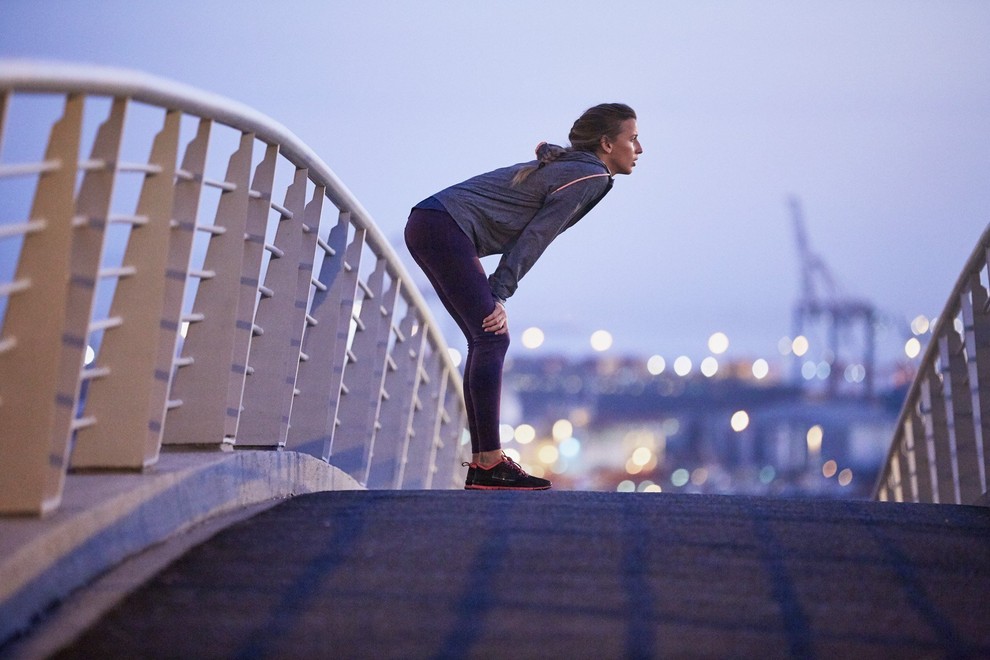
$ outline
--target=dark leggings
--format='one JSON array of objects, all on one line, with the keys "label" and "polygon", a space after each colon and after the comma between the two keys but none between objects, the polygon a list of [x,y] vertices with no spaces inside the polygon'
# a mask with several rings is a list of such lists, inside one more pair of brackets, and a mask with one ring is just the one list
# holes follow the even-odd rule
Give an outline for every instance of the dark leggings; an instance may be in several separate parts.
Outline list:
[{"label": "dark leggings", "polygon": [[486,274],[471,240],[445,210],[413,209],[405,229],[405,240],[412,256],[428,277],[443,304],[467,339],[468,348],[463,377],[464,393],[473,453],[500,450],[499,423],[501,386],[504,357],[509,345],[509,335],[486,332],[482,329],[483,320],[496,308]]}]

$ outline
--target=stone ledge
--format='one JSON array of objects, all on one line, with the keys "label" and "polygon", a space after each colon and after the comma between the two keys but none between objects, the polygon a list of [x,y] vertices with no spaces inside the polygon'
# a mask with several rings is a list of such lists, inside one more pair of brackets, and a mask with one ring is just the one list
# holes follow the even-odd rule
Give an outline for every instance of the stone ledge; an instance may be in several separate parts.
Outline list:
[{"label": "stone ledge", "polygon": [[125,559],[213,517],[265,502],[310,492],[363,489],[352,477],[319,459],[298,452],[237,450],[224,452],[164,452],[156,465],[141,473],[95,473],[69,474],[61,507],[53,514],[43,518],[0,518],[0,645],[31,625],[36,618],[71,593]]}]

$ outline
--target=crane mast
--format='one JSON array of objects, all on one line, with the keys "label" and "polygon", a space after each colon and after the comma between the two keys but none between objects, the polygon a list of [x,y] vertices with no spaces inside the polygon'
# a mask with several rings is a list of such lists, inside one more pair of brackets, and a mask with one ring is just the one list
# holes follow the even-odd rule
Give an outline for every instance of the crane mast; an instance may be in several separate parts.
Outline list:
[{"label": "crane mast", "polygon": [[[862,378],[852,380],[862,382],[858,392],[867,398],[874,395],[875,337],[876,310],[870,302],[850,298],[841,294],[827,265],[821,257],[811,250],[800,200],[792,196],[788,201],[795,234],[800,270],[800,293],[793,309],[794,336],[806,335],[814,328],[824,337],[817,350],[821,358],[829,367],[825,388],[829,395],[838,394],[844,380],[848,380],[846,369],[858,365],[863,369]],[[800,360],[795,359],[794,366],[796,379],[801,370]],[[862,341],[854,340],[858,330]]]}]

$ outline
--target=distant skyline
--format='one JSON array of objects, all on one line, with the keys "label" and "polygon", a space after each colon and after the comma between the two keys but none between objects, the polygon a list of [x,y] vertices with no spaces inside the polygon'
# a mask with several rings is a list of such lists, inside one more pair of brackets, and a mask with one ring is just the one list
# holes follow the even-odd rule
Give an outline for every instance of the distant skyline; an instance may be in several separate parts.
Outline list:
[{"label": "distant skyline", "polygon": [[[644,152],[633,175],[620,178],[600,207],[554,243],[508,302],[514,354],[524,354],[522,331],[534,325],[545,332],[541,352],[589,353],[592,332],[609,330],[613,354],[703,358],[712,333],[726,333],[728,359],[779,359],[777,341],[791,332],[791,309],[800,292],[798,255],[787,199],[800,198],[811,248],[825,260],[847,296],[868,300],[897,322],[938,313],[990,215],[990,4],[981,0],[786,2],[549,2],[302,2],[221,1],[138,3],[122,0],[0,0],[0,57],[27,57],[128,67],[178,81],[248,104],[288,127],[325,160],[371,214],[402,255],[401,230],[411,205],[447,185],[489,169],[529,159],[540,139],[565,143],[570,125],[584,108],[602,101],[622,100],[637,109]],[[894,330],[880,335],[883,356],[897,353],[904,340]],[[449,323],[451,345],[463,345]]]}]

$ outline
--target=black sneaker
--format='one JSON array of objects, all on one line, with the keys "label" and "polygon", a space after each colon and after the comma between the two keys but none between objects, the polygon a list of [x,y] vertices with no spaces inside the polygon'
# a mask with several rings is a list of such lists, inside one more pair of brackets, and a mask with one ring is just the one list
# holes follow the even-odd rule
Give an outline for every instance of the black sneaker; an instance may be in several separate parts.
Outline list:
[{"label": "black sneaker", "polygon": [[462,467],[468,467],[468,470],[465,485],[465,489],[469,489],[473,486],[477,469],[477,464],[473,463],[461,462]]},{"label": "black sneaker", "polygon": [[494,490],[545,490],[551,488],[551,481],[529,475],[520,466],[507,456],[503,454],[500,462],[489,468],[484,468],[475,463],[470,463],[465,489]]}]

